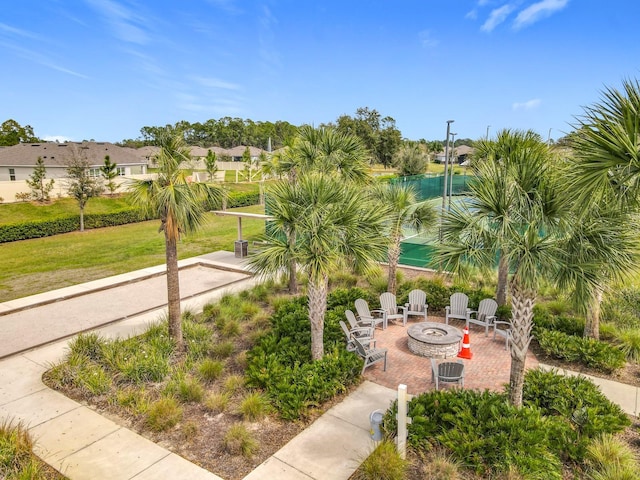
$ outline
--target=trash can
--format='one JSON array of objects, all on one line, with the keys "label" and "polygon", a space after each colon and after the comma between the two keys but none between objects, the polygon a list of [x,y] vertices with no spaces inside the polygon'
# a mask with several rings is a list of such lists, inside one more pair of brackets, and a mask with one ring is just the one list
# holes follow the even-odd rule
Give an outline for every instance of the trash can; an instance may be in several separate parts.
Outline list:
[{"label": "trash can", "polygon": [[370,413],[370,433],[372,440],[377,441],[382,440],[382,432],[380,427],[383,420],[383,412],[380,410],[376,410]]},{"label": "trash can", "polygon": [[235,249],[235,257],[238,258],[243,258],[247,257],[248,253],[248,241],[244,240],[237,240],[234,245]]}]

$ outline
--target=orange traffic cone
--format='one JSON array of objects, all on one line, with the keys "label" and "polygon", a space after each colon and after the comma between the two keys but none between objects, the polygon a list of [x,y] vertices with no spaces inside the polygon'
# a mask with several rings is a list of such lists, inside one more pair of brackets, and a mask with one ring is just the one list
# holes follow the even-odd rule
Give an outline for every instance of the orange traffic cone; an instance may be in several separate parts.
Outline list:
[{"label": "orange traffic cone", "polygon": [[466,326],[463,330],[463,337],[462,348],[458,355],[459,358],[468,359],[470,360],[472,358],[472,354],[470,349],[469,330]]}]

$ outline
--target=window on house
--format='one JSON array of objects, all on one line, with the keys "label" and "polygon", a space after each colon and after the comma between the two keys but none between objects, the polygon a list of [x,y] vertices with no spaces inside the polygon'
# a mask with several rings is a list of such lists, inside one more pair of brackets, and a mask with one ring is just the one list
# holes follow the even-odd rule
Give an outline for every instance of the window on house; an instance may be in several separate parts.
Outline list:
[{"label": "window on house", "polygon": [[9,168],[9,171],[10,181],[15,181],[16,179],[15,173],[15,169],[11,168]]},{"label": "window on house", "polygon": [[119,176],[124,176],[126,175],[126,171],[124,167],[117,167],[117,171]]},{"label": "window on house", "polygon": [[101,177],[101,172],[99,168],[89,168],[89,176],[94,178],[98,178]]}]

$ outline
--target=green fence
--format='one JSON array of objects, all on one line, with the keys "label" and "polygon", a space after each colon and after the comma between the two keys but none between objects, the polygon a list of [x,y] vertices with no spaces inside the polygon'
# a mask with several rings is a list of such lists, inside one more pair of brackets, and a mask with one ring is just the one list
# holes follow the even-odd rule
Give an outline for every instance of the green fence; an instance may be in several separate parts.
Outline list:
[{"label": "green fence", "polygon": [[[407,184],[413,187],[420,201],[428,200],[433,198],[442,197],[444,186],[444,175],[435,176],[418,175],[412,176],[394,178],[389,181],[392,183],[400,183]],[[469,177],[465,175],[453,175],[453,184],[451,189],[452,195],[464,195],[468,190],[467,185]],[[449,190],[449,181],[447,181],[447,190]]]},{"label": "green fence", "polygon": [[[435,255],[435,250],[434,239],[421,236],[415,236],[401,241],[401,252],[399,262],[400,264],[428,268],[437,268],[433,260]],[[394,183],[406,183],[412,186],[415,190],[420,201],[442,198],[444,186],[444,175],[434,176],[417,175],[419,176],[401,177],[389,180]],[[453,196],[465,195],[468,191],[467,183],[470,178],[465,175],[454,175],[451,190]],[[449,182],[447,182],[447,190],[449,190]]]}]

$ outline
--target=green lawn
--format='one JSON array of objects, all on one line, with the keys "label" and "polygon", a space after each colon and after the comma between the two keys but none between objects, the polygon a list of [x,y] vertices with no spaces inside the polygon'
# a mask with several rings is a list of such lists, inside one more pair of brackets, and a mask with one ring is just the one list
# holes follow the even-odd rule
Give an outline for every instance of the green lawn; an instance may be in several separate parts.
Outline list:
[{"label": "green lawn", "polygon": [[[114,227],[110,227],[4,244],[0,245],[0,298],[5,301],[71,285],[165,263],[163,235],[158,232],[159,220]],[[233,243],[237,238],[237,219],[233,217],[219,216],[209,213],[204,227],[196,234],[183,237],[178,246],[179,258],[187,258],[219,250],[233,251]],[[264,221],[244,219],[243,224],[243,238],[252,241],[264,232]],[[236,210],[263,214],[262,206],[243,207]]]}]

